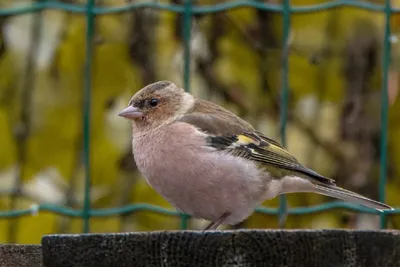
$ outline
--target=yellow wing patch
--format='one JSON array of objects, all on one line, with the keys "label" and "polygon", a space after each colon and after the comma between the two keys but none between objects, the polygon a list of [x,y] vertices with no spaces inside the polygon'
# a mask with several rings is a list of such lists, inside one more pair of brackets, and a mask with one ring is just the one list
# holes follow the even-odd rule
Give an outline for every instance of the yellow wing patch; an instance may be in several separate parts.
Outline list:
[{"label": "yellow wing patch", "polygon": [[237,144],[247,146],[245,145],[254,144],[259,145],[259,142],[258,141],[251,138],[247,136],[243,135],[238,135],[237,138],[237,142],[236,142]]}]

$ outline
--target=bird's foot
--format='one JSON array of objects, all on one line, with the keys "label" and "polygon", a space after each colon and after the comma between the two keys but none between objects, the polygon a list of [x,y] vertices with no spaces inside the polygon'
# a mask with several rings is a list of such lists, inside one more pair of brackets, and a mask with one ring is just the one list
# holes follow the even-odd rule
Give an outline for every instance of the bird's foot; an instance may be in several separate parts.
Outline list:
[{"label": "bird's foot", "polygon": [[211,222],[203,231],[203,232],[209,230],[216,230],[223,222],[227,217],[231,215],[231,213],[230,212],[226,212],[215,222]]}]

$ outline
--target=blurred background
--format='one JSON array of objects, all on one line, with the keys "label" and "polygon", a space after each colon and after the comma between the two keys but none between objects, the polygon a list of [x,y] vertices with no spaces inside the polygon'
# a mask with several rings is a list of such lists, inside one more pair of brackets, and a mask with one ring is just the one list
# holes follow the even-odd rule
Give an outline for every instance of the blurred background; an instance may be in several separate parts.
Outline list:
[{"label": "blurred background", "polygon": [[[291,27],[285,50],[283,43],[282,14],[243,7],[220,12],[192,16],[190,47],[190,90],[195,96],[217,102],[246,119],[262,132],[280,142],[280,102],[282,83],[282,56],[288,56],[288,75],[289,95],[286,141],[287,149],[305,165],[328,177],[335,179],[339,185],[377,200],[380,165],[382,63],[385,14],[356,8],[344,7],[317,12],[291,15]],[[0,217],[0,242],[39,243],[43,234],[83,232],[82,218],[73,218],[46,211],[35,212],[36,205],[52,205],[68,207],[77,211],[83,209],[85,172],[83,161],[83,112],[85,71],[86,16],[62,10],[47,9],[41,12],[0,17],[0,211],[31,209],[24,217]],[[183,29],[184,15],[167,11],[147,8],[121,13],[96,15],[92,47],[93,51],[91,89],[90,145],[91,209],[105,209],[140,203],[147,203],[173,210],[167,202],[146,184],[137,170],[131,152],[131,123],[115,115],[128,103],[130,96],[147,84],[160,80],[170,80],[184,88],[185,51]],[[394,207],[400,205],[400,148],[399,47],[397,35],[400,25],[400,15],[392,14],[390,24],[392,30],[390,38],[391,46],[388,87],[389,111],[386,202]],[[180,229],[180,218],[142,210],[136,212],[90,219],[90,232],[114,232]],[[358,213],[343,208],[311,214],[286,216],[285,228],[353,228],[368,229],[379,228],[379,216]],[[236,228],[279,228],[278,216],[256,213]],[[331,201],[328,197],[311,194],[293,194],[287,196],[288,208],[311,206]],[[30,0],[0,0],[0,10],[28,6],[36,1]],[[137,1],[109,0],[96,0],[96,7],[121,7]],[[330,2],[319,0],[292,0],[290,5],[299,6]],[[208,222],[191,219],[187,223],[190,229],[202,229]],[[388,218],[388,228],[398,228],[400,217],[394,214]],[[197,0],[192,3],[197,6],[214,5],[225,1]],[[87,1],[65,0],[60,2],[85,7]],[[279,207],[279,198],[263,203],[267,207]],[[157,3],[183,4],[181,0],[163,0]],[[265,4],[281,4],[280,0],[264,0]],[[392,0],[392,6],[400,7],[400,0]],[[385,1],[361,1],[381,5]],[[144,3],[152,0],[137,0]]]}]

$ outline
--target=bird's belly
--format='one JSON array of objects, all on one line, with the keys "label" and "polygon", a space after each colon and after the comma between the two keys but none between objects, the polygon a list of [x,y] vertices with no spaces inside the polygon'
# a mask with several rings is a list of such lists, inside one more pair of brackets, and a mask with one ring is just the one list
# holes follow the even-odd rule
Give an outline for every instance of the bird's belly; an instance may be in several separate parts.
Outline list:
[{"label": "bird's belly", "polygon": [[212,150],[204,146],[187,146],[183,151],[181,142],[177,148],[171,142],[168,147],[158,150],[150,150],[145,154],[135,155],[136,164],[150,185],[174,206],[183,212],[195,217],[212,221],[216,221],[226,212],[232,213],[223,223],[234,224],[245,219],[253,212],[254,208],[262,202],[266,184],[262,182],[261,174],[256,165],[248,160]]}]

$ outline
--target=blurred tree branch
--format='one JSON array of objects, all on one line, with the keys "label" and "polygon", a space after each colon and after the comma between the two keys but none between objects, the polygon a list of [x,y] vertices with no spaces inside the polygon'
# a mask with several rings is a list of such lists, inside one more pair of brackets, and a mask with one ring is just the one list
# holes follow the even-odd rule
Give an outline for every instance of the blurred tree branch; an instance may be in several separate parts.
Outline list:
[{"label": "blurred tree branch", "polygon": [[155,15],[150,12],[145,12],[149,10],[138,10],[132,14],[133,21],[130,27],[131,27],[129,39],[129,46],[130,56],[133,62],[141,66],[142,72],[143,84],[149,84],[156,80],[155,65],[155,58],[148,52],[154,50],[153,43],[154,23]]},{"label": "blurred tree branch", "polygon": [[373,24],[368,21],[358,21],[354,28],[354,33],[347,42],[345,49],[345,58],[344,75],[347,82],[344,102],[341,119],[341,135],[343,140],[348,141],[355,145],[357,152],[354,157],[338,168],[338,177],[350,177],[345,182],[346,186],[350,188],[355,186],[360,187],[365,187],[369,182],[373,183],[374,179],[368,179],[369,176],[375,175],[371,172],[372,168],[379,158],[379,142],[375,142],[379,139],[379,116],[376,115],[375,108],[379,103],[380,97],[377,95],[373,97],[372,79],[377,68],[377,63],[379,50],[379,35],[377,30]]},{"label": "blurred tree branch", "polygon": [[[129,204],[132,199],[132,189],[136,182],[138,177],[137,172],[137,167],[133,155],[131,145],[120,159],[118,163],[121,171],[119,189],[120,194],[117,201],[119,206],[123,206]],[[131,231],[134,229],[131,229],[132,225],[129,220],[132,220],[132,213],[125,213],[120,216],[121,217],[120,224],[120,231],[123,232]]]},{"label": "blurred tree branch", "polygon": [[[32,35],[24,76],[21,93],[20,119],[15,126],[15,137],[17,148],[17,156],[18,164],[20,167],[15,180],[14,189],[12,195],[11,195],[10,210],[15,210],[17,198],[19,196],[22,183],[22,178],[24,175],[24,169],[27,151],[27,141],[30,134],[30,128],[32,112],[31,103],[32,105],[32,96],[34,91],[35,77],[34,73],[35,71],[35,56],[38,52],[42,29],[41,25],[42,21],[42,12],[38,12],[33,15],[34,17],[33,22],[31,27]],[[15,242],[16,234],[18,230],[18,218],[15,218],[9,221],[8,237],[9,242]]]},{"label": "blurred tree branch", "polygon": [[4,54],[4,53],[6,49],[4,39],[3,26],[6,19],[6,16],[2,16],[4,17],[0,17],[0,60]]},{"label": "blurred tree branch", "polygon": [[[73,208],[77,208],[79,205],[78,201],[75,198],[75,194],[77,187],[78,176],[82,161],[82,155],[83,139],[79,137],[76,141],[74,152],[75,150],[75,157],[73,161],[73,166],[71,166],[72,174],[68,182],[68,186],[65,192],[65,197],[66,201],[65,206]],[[63,216],[60,219],[58,226],[60,233],[64,233],[69,232],[70,225],[71,221],[70,217]],[[77,136],[83,136],[82,134]]]}]

